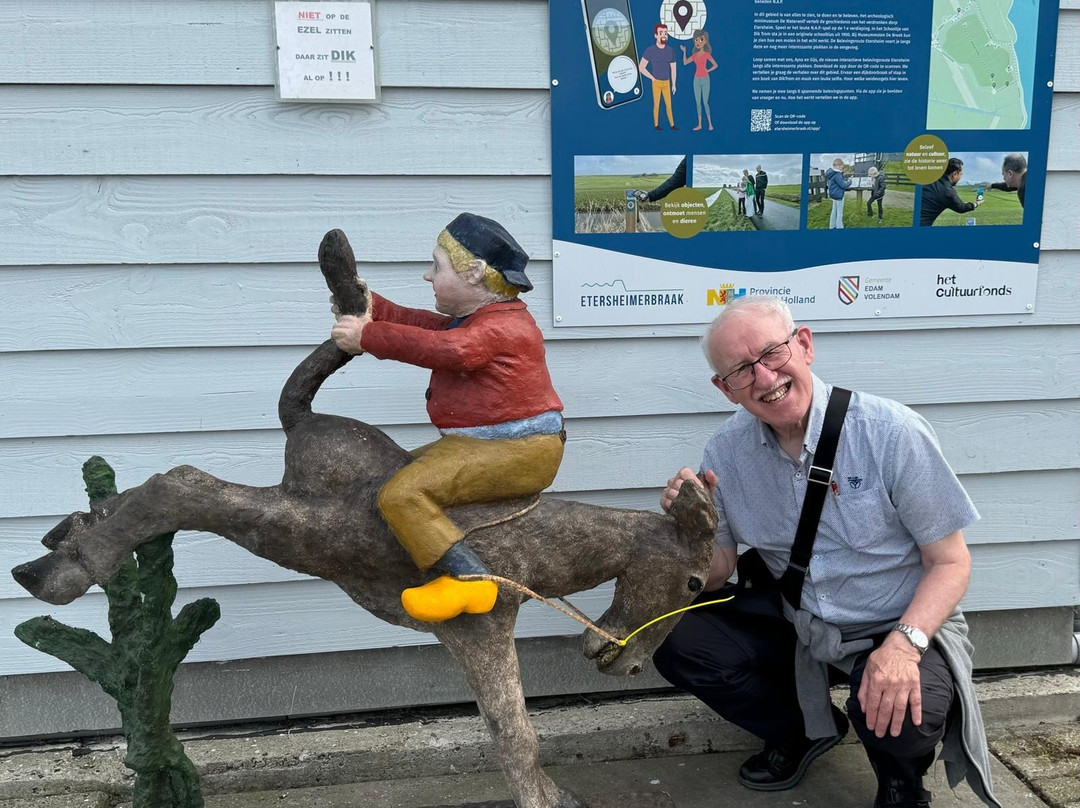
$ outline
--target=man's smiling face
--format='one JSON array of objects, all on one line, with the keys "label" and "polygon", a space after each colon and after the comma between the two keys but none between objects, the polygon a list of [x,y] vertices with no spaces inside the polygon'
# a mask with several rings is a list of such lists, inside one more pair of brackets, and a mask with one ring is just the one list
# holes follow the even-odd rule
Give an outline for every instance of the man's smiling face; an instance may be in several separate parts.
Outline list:
[{"label": "man's smiling face", "polygon": [[[784,433],[805,427],[812,401],[813,381],[810,368],[813,358],[812,334],[807,326],[800,326],[788,344],[791,352],[790,359],[776,371],[759,364],[754,365],[752,383],[743,389],[733,389],[721,380],[716,385],[729,400],[744,407],[750,413],[779,432]],[[723,377],[745,364],[754,362],[771,349],[785,342],[791,334],[780,316],[772,312],[748,308],[725,321],[711,333],[708,346],[709,354],[719,377]]]}]

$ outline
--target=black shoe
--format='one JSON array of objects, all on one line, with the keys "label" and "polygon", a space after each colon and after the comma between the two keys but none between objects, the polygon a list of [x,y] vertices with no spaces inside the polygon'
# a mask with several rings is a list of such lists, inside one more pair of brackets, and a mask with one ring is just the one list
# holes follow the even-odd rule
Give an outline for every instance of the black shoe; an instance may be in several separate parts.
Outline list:
[{"label": "black shoe", "polygon": [[738,779],[745,787],[759,791],[779,791],[793,788],[800,782],[812,762],[841,741],[848,731],[848,722],[845,716],[833,709],[839,731],[839,735],[813,740],[804,738],[798,741],[775,744],[767,744],[763,751],[747,759],[739,769]]},{"label": "black shoe", "polygon": [[930,808],[932,793],[922,788],[922,778],[915,782],[902,778],[889,777],[884,783],[879,783],[878,793],[873,808]]},{"label": "black shoe", "polygon": [[483,561],[467,546],[462,539],[454,544],[431,567],[455,578],[473,575],[491,575],[490,571]]},{"label": "black shoe", "polygon": [[674,125],[671,125],[671,130],[676,131],[678,131],[678,127]]}]

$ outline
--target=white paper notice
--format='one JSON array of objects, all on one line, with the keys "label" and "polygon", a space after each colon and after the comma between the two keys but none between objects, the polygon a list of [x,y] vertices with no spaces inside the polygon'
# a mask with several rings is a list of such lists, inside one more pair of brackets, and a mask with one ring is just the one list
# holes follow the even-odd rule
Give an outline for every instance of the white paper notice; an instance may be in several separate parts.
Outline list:
[{"label": "white paper notice", "polygon": [[279,98],[284,101],[336,101],[369,102],[379,100],[379,88],[376,78],[372,2],[297,2],[289,0],[275,3],[275,13]]}]

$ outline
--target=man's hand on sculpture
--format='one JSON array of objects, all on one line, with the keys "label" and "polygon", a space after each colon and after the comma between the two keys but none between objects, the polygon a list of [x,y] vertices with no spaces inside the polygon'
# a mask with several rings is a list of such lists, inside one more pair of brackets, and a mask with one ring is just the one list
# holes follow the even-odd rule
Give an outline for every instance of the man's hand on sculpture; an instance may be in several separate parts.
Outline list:
[{"label": "man's hand on sculpture", "polygon": [[879,738],[884,737],[887,730],[894,738],[899,735],[909,707],[913,723],[917,726],[922,724],[921,699],[921,685],[919,667],[920,656],[903,635],[892,631],[886,641],[868,657],[857,698],[867,718],[867,728]]},{"label": "man's hand on sculpture", "polygon": [[662,495],[660,503],[664,511],[668,511],[678,494],[679,490],[685,481],[691,480],[700,487],[707,485],[710,495],[714,494],[718,476],[711,470],[705,470],[705,484],[702,483],[701,479],[691,468],[683,467],[676,476],[668,480],[667,485]]},{"label": "man's hand on sculpture", "polygon": [[331,338],[341,350],[353,355],[362,353],[361,340],[364,327],[371,322],[370,310],[361,317],[350,315],[340,315],[331,330]]}]

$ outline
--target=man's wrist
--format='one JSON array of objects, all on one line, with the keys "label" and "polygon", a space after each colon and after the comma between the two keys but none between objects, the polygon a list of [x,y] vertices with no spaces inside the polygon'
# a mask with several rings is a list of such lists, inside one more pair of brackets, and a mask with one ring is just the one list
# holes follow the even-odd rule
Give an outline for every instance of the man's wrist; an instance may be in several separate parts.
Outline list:
[{"label": "man's wrist", "polygon": [[921,656],[918,651],[907,639],[898,632],[894,630],[889,633],[886,639],[882,644],[881,648],[890,650],[894,653],[898,653],[917,664],[921,661]]},{"label": "man's wrist", "polygon": [[929,644],[929,637],[919,628],[910,624],[899,623],[889,635],[901,635],[898,639],[902,639],[911,648],[916,652],[919,658],[928,650]]}]

